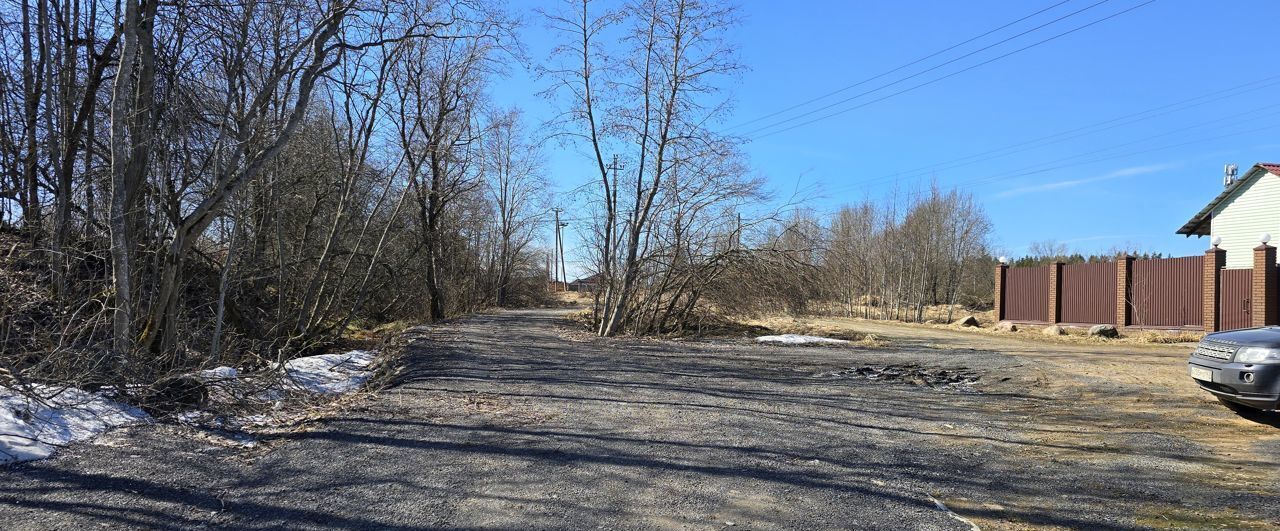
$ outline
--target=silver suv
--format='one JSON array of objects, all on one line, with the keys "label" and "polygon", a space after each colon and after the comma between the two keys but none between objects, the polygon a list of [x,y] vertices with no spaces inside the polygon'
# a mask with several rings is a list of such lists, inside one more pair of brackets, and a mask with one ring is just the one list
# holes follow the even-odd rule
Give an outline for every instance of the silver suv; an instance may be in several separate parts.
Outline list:
[{"label": "silver suv", "polygon": [[1262,410],[1276,410],[1280,401],[1280,327],[1263,327],[1214,333],[1206,335],[1188,359],[1188,373],[1202,389],[1215,395],[1219,400],[1232,407],[1241,406]]}]

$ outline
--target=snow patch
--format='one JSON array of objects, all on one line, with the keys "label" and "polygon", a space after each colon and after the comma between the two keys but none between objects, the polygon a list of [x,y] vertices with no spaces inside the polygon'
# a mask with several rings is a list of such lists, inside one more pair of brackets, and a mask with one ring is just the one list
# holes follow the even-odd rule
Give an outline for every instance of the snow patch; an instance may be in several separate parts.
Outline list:
[{"label": "snow patch", "polygon": [[784,334],[782,335],[770,335],[757,337],[756,341],[762,343],[772,343],[798,345],[815,344],[848,344],[850,341],[816,336],[792,334]]},{"label": "snow patch", "polygon": [[0,385],[0,465],[49,457],[58,446],[89,439],[110,429],[149,421],[150,417],[140,410],[111,400],[99,394],[76,389],[36,385],[32,389],[34,396],[30,397]]},{"label": "snow patch", "polygon": [[303,391],[324,394],[336,394],[354,391],[363,385],[370,377],[372,372],[369,368],[375,357],[374,351],[354,350],[340,354],[329,354],[295,358],[284,363],[289,384]]},{"label": "snow patch", "polygon": [[[49,457],[59,447],[74,442],[85,441],[111,429],[151,421],[151,417],[139,409],[111,400],[99,393],[92,393],[78,389],[34,385],[30,397],[0,385],[0,465]],[[194,376],[207,383],[217,385],[217,392],[233,399],[251,397],[280,405],[279,400],[287,391],[330,395],[356,391],[373,376],[371,366],[376,356],[374,351],[354,350],[349,352],[303,357],[287,361],[284,365],[285,376],[283,384],[240,373],[237,369],[225,366],[197,372]],[[237,425],[263,425],[270,421],[269,415],[244,415],[237,419]],[[195,424],[206,412],[190,411],[176,415],[180,423]]]},{"label": "snow patch", "polygon": [[197,374],[198,378],[206,382],[214,382],[224,380],[232,380],[238,377],[238,372],[235,368],[224,366],[202,371]]}]

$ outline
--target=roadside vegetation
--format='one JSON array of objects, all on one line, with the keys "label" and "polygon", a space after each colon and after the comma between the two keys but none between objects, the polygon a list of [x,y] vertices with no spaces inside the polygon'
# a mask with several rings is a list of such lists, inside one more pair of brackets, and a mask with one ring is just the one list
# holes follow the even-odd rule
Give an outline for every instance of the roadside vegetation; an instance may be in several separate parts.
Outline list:
[{"label": "roadside vegetation", "polygon": [[222,366],[253,371],[276,371],[292,358],[335,350],[354,333],[390,323],[431,321],[496,305],[534,304],[545,297],[543,259],[533,251],[534,227],[549,203],[539,143],[519,110],[497,107],[486,97],[492,80],[523,59],[511,16],[487,1],[181,2],[71,0],[5,3],[0,12],[0,198],[0,385],[29,392],[42,382],[110,392],[121,401],[154,404],[190,384],[193,371]]},{"label": "roadside vegetation", "polygon": [[[775,315],[741,319],[735,322],[738,330],[750,330],[757,335],[769,333],[793,333],[845,339],[871,337],[881,346],[892,345],[896,330],[906,334],[909,329],[948,331],[990,336],[994,339],[1013,339],[1054,344],[1097,344],[1146,345],[1193,344],[1201,339],[1203,333],[1174,330],[1125,330],[1113,338],[1089,334],[1089,327],[1080,327],[1027,324],[1010,326],[992,321],[991,311],[973,314],[977,324],[969,326],[930,321],[924,323],[894,322],[877,323],[873,320],[855,317],[811,315],[805,316]],[[888,332],[874,332],[882,326],[896,326]]]},{"label": "roadside vegetation", "polygon": [[558,137],[587,155],[596,174],[595,183],[580,189],[575,197],[585,215],[586,260],[601,282],[592,301],[590,321],[597,334],[681,334],[702,327],[713,316],[828,313],[924,322],[927,307],[943,304],[976,307],[990,304],[993,259],[987,249],[991,226],[980,206],[966,193],[935,188],[906,191],[899,197],[848,205],[826,214],[802,207],[811,197],[790,197],[779,208],[761,208],[768,198],[737,147],[743,139],[717,132],[713,125],[724,118],[729,106],[718,90],[742,69],[727,39],[739,16],[727,3],[645,1],[611,12],[588,2],[567,1],[543,14],[559,36],[559,46],[544,74],[554,82],[548,94],[563,113],[555,123]]}]

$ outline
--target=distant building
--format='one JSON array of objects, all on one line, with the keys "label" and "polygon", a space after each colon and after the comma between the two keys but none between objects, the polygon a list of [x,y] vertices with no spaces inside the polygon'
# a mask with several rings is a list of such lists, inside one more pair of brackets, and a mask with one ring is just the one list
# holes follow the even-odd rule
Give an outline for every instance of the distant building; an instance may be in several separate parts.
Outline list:
[{"label": "distant building", "polygon": [[1224,180],[1224,189],[1176,233],[1188,236],[1208,236],[1221,239],[1218,247],[1226,251],[1226,267],[1232,269],[1253,267],[1252,249],[1260,244],[1260,237],[1264,234],[1280,237],[1280,163],[1257,163],[1237,179],[1229,171]]},{"label": "distant building", "polygon": [[597,273],[583,278],[577,279],[569,284],[569,291],[585,293],[593,293],[598,289],[601,279],[601,275]]}]

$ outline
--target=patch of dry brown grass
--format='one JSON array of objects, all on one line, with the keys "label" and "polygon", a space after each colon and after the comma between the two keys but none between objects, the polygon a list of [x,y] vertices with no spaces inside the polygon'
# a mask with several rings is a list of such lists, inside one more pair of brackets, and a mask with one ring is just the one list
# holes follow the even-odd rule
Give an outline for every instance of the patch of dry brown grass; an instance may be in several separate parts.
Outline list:
[{"label": "patch of dry brown grass", "polygon": [[1149,330],[1129,338],[1136,342],[1158,344],[1197,343],[1204,337],[1204,332],[1180,331],[1161,331]]},{"label": "patch of dry brown grass", "polygon": [[[923,310],[923,316],[922,321],[931,324],[946,324],[953,321],[957,321],[967,316],[971,315],[978,319],[980,323],[987,324],[996,322],[994,310],[976,311],[960,305],[951,305],[941,304],[926,306]],[[811,303],[806,308],[816,316],[854,318],[865,318],[877,321],[883,314],[884,308],[875,306],[859,305],[850,306],[846,303]],[[904,309],[903,314],[913,313]]]},{"label": "patch of dry brown grass", "polygon": [[1088,335],[1088,327],[1060,325],[1067,334],[1061,335],[1047,335],[1041,332],[1050,325],[1042,324],[1018,324],[1015,333],[994,329],[994,323],[983,323],[981,327],[951,327],[940,325],[924,325],[936,328],[947,328],[976,333],[1056,343],[1100,343],[1115,344],[1160,345],[1191,343],[1197,342],[1204,336],[1201,332],[1170,330],[1128,330],[1120,328],[1120,338],[1108,338]]},{"label": "patch of dry brown grass", "polygon": [[753,328],[757,335],[784,334],[793,334],[814,336],[845,340],[869,347],[887,345],[887,341],[872,334],[865,333],[829,320],[815,320],[800,318],[774,317],[770,318],[744,320],[742,324]]},{"label": "patch of dry brown grass", "polygon": [[[970,314],[957,314],[957,320],[966,315],[974,315],[981,325],[976,327],[963,327],[941,323],[915,323],[895,321],[864,320],[859,318],[815,316],[811,317],[771,316],[737,319],[741,322],[778,333],[789,333],[836,338],[858,342],[863,340],[866,332],[859,329],[859,322],[881,322],[904,326],[954,331],[1059,344],[1098,344],[1173,345],[1198,342],[1204,334],[1192,331],[1120,329],[1121,337],[1112,339],[1088,335],[1088,327],[1081,327],[1060,325],[1066,333],[1062,335],[1046,335],[1041,332],[1049,325],[1037,324],[1017,324],[1018,331],[1010,332],[995,329],[996,322],[993,311]],[[869,346],[882,346],[886,343],[870,341]]]},{"label": "patch of dry brown grass", "polygon": [[594,300],[593,294],[586,292],[553,292],[550,299],[556,304],[562,306],[590,306]]},{"label": "patch of dry brown grass", "polygon": [[592,312],[591,309],[584,309],[584,310],[568,313],[563,316],[565,320],[574,325],[583,329],[589,329],[593,328]]}]

